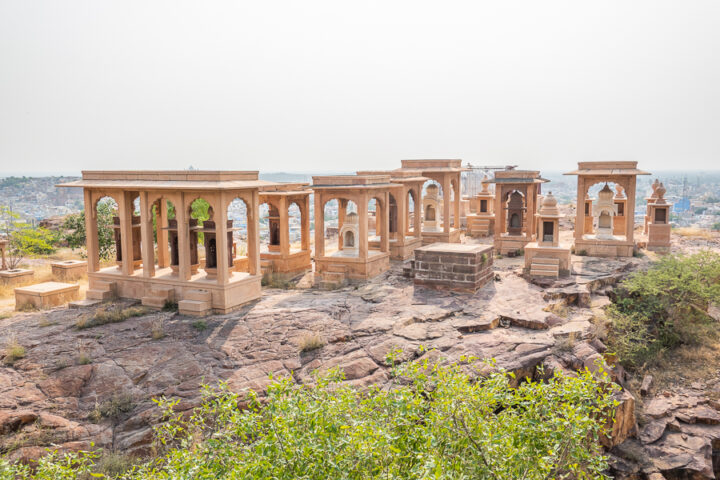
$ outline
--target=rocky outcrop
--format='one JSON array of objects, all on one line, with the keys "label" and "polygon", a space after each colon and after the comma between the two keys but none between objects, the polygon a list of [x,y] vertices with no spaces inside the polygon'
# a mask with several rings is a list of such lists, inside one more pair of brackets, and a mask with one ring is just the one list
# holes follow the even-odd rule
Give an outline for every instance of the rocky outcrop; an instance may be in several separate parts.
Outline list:
[{"label": "rocky outcrop", "polygon": [[[0,330],[16,337],[28,353],[11,367],[0,367],[0,452],[15,460],[26,460],[42,454],[47,446],[66,451],[95,447],[118,450],[132,454],[146,454],[160,412],[151,399],[162,396],[179,400],[176,410],[184,413],[201,404],[200,386],[224,381],[235,392],[253,390],[263,395],[272,378],[287,377],[298,383],[314,382],[313,372],[337,369],[344,374],[346,381],[361,388],[389,382],[388,357],[400,362],[431,357],[451,361],[475,357],[474,371],[482,371],[484,359],[494,358],[497,365],[515,373],[515,380],[549,378],[556,370],[572,376],[575,369],[608,367],[601,344],[590,338],[592,316],[576,302],[560,312],[548,307],[559,298],[509,270],[498,273],[497,280],[474,294],[417,289],[401,275],[399,267],[362,287],[331,291],[267,289],[259,301],[231,314],[210,316],[199,326],[195,319],[170,312],[155,312],[116,323],[78,330],[77,320],[93,314],[93,308],[82,310],[60,309],[43,313],[22,314],[0,321]],[[632,430],[632,400],[622,396],[609,444],[621,443]],[[302,346],[308,335],[321,338],[321,348],[307,349]],[[151,331],[160,322],[166,336],[154,340]],[[696,423],[711,417],[706,413],[696,417]],[[570,282],[563,289],[578,287]],[[131,303],[118,302],[118,309]]]}]

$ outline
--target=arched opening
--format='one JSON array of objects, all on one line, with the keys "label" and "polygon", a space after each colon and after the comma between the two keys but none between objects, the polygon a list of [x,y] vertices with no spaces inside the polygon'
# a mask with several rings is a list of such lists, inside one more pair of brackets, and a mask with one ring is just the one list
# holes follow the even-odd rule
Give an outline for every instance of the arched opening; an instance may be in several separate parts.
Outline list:
[{"label": "arched opening", "polygon": [[393,195],[389,193],[389,206],[388,204],[389,212],[389,227],[390,237],[397,240],[398,234],[398,209],[396,201]]},{"label": "arched opening", "polygon": [[272,252],[280,252],[280,214],[276,205],[270,202],[266,202],[259,205],[260,218],[259,222],[260,242],[260,249],[261,253]]},{"label": "arched opening", "polygon": [[416,198],[414,189],[410,189],[407,193],[406,206],[407,204],[406,221],[407,228],[406,230],[406,234],[411,232],[414,234],[416,232],[415,211]]},{"label": "arched opening", "polygon": [[524,195],[520,192],[515,190],[508,194],[508,199],[506,204],[507,214],[507,230],[510,235],[522,235],[524,224],[524,216],[526,208]]},{"label": "arched opening", "polygon": [[[336,230],[338,237],[337,242],[330,242],[336,246],[327,251],[333,250],[337,255],[356,257],[359,253],[359,222],[358,207],[352,200],[340,199],[336,201],[331,199],[331,202],[335,202],[337,206],[337,215],[333,215],[332,208],[330,211],[330,217],[336,216],[337,220],[338,230]],[[326,213],[330,203],[329,201],[326,205]]]},{"label": "arched opening", "polygon": [[[119,237],[119,228],[118,205],[114,198],[106,196],[99,199],[94,205],[97,230],[97,239],[99,261],[101,266],[108,266],[116,262],[120,262],[121,256],[117,249]],[[118,228],[116,234],[115,223],[115,218],[118,218]]]},{"label": "arched opening", "polygon": [[249,272],[248,247],[248,224],[247,205],[243,199],[236,197],[229,204],[227,208],[228,220],[228,225],[232,225],[230,238],[231,264],[234,271],[241,272]]},{"label": "arched opening", "polygon": [[155,243],[155,263],[160,268],[165,268],[173,266],[177,269],[179,263],[177,231],[177,222],[175,219],[175,205],[170,201],[162,197],[157,199],[152,203],[151,210],[153,229],[153,236]]},{"label": "arched opening", "polygon": [[441,230],[444,219],[441,214],[443,210],[443,206],[442,202],[444,201],[442,188],[439,183],[433,180],[428,180],[423,185],[422,211],[423,215],[423,230],[429,232]]},{"label": "arched opening", "polygon": [[297,252],[302,250],[302,239],[303,232],[302,227],[303,217],[301,208],[297,203],[293,202],[288,206],[288,227],[289,231],[290,253]]},{"label": "arched opening", "polygon": [[[210,268],[215,268],[216,264],[216,250],[214,249],[211,253],[213,257],[208,259],[207,240],[214,238],[214,212],[209,202],[202,198],[197,198],[191,202],[187,211],[190,235],[190,239],[189,243],[191,271],[193,274],[197,272],[202,261],[205,269]],[[213,266],[208,268],[208,260]]]}]

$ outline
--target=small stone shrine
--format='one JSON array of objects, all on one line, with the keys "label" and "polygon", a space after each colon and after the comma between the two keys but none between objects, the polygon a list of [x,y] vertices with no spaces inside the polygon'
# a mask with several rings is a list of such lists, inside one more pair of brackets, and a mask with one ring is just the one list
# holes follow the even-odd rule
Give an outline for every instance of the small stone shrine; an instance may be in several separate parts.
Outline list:
[{"label": "small stone shrine", "polygon": [[543,197],[540,207],[536,215],[538,228],[537,237],[537,242],[533,242],[526,245],[524,254],[526,272],[534,276],[556,277],[569,275],[571,254],[569,247],[561,246],[559,242],[559,221],[562,217],[559,211],[555,197],[550,193]]},{"label": "small stone shrine", "polygon": [[664,253],[670,251],[671,242],[670,205],[664,197],[666,190],[663,184],[659,183],[655,189],[655,198],[653,202],[649,204],[648,235],[648,239],[647,246],[648,250],[658,251]]}]

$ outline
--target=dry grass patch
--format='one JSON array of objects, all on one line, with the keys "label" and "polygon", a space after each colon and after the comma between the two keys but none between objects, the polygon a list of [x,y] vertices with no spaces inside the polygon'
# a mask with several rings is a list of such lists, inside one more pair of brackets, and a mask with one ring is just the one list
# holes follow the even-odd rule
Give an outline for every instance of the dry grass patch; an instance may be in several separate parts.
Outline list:
[{"label": "dry grass patch", "polygon": [[25,347],[20,344],[15,336],[11,336],[7,341],[4,351],[3,363],[8,366],[14,365],[16,361],[25,357],[26,353]]},{"label": "dry grass patch", "polygon": [[311,334],[307,334],[302,336],[299,341],[299,348],[301,352],[307,352],[319,349],[325,346],[325,342],[323,338],[317,333],[313,333]]},{"label": "dry grass patch", "polygon": [[673,233],[681,236],[688,237],[697,237],[707,239],[712,239],[713,237],[712,233],[708,229],[704,229],[695,227],[682,227],[671,230]]},{"label": "dry grass patch", "polygon": [[128,393],[115,394],[110,398],[100,403],[96,403],[95,407],[88,417],[90,421],[97,423],[106,418],[109,419],[117,419],[121,414],[130,412],[134,407],[132,396]]},{"label": "dry grass patch", "polygon": [[152,320],[151,327],[151,338],[154,340],[159,340],[165,337],[164,324],[164,318],[157,318]]},{"label": "dry grass patch", "polygon": [[142,316],[148,313],[150,311],[146,307],[138,306],[133,307],[119,308],[109,307],[97,310],[92,316],[84,316],[78,319],[75,326],[79,329],[84,329],[106,324],[122,322],[130,318]]}]

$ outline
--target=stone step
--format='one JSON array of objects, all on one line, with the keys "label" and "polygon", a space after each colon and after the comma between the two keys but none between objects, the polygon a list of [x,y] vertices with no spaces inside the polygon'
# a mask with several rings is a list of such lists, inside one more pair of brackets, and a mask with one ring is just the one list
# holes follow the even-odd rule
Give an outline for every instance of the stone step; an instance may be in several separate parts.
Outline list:
[{"label": "stone step", "polygon": [[112,300],[115,296],[113,291],[109,290],[88,289],[86,292],[86,299],[92,300],[96,300],[105,301]]},{"label": "stone step", "polygon": [[531,269],[537,270],[550,271],[558,271],[560,266],[556,265],[552,265],[538,264],[532,263],[531,265]]},{"label": "stone step", "polygon": [[556,279],[559,275],[559,272],[555,271],[543,270],[536,270],[531,268],[530,273],[530,275],[535,276],[541,276],[556,277]]},{"label": "stone step", "polygon": [[166,298],[154,296],[144,296],[141,300],[142,305],[147,307],[156,308],[160,309],[164,307],[168,299]]},{"label": "stone step", "polygon": [[183,315],[196,316],[204,316],[210,314],[212,309],[210,302],[206,301],[190,300],[181,300],[178,304],[178,309],[179,313]]},{"label": "stone step", "polygon": [[101,304],[100,300],[87,299],[82,300],[72,301],[68,303],[68,308],[77,309],[81,308],[92,307]]},{"label": "stone step", "polygon": [[212,302],[212,293],[207,290],[194,289],[186,291],[183,295],[183,300],[189,300],[205,302]]},{"label": "stone step", "polygon": [[149,292],[149,296],[161,297],[169,300],[173,300],[175,296],[175,292],[174,287],[168,286],[152,286]]},{"label": "stone step", "polygon": [[545,258],[535,257],[532,262],[533,264],[544,265],[558,265],[560,264],[560,260],[555,258]]},{"label": "stone step", "polygon": [[94,280],[91,282],[93,290],[110,291],[115,292],[117,287],[117,283],[112,281],[98,280]]}]

